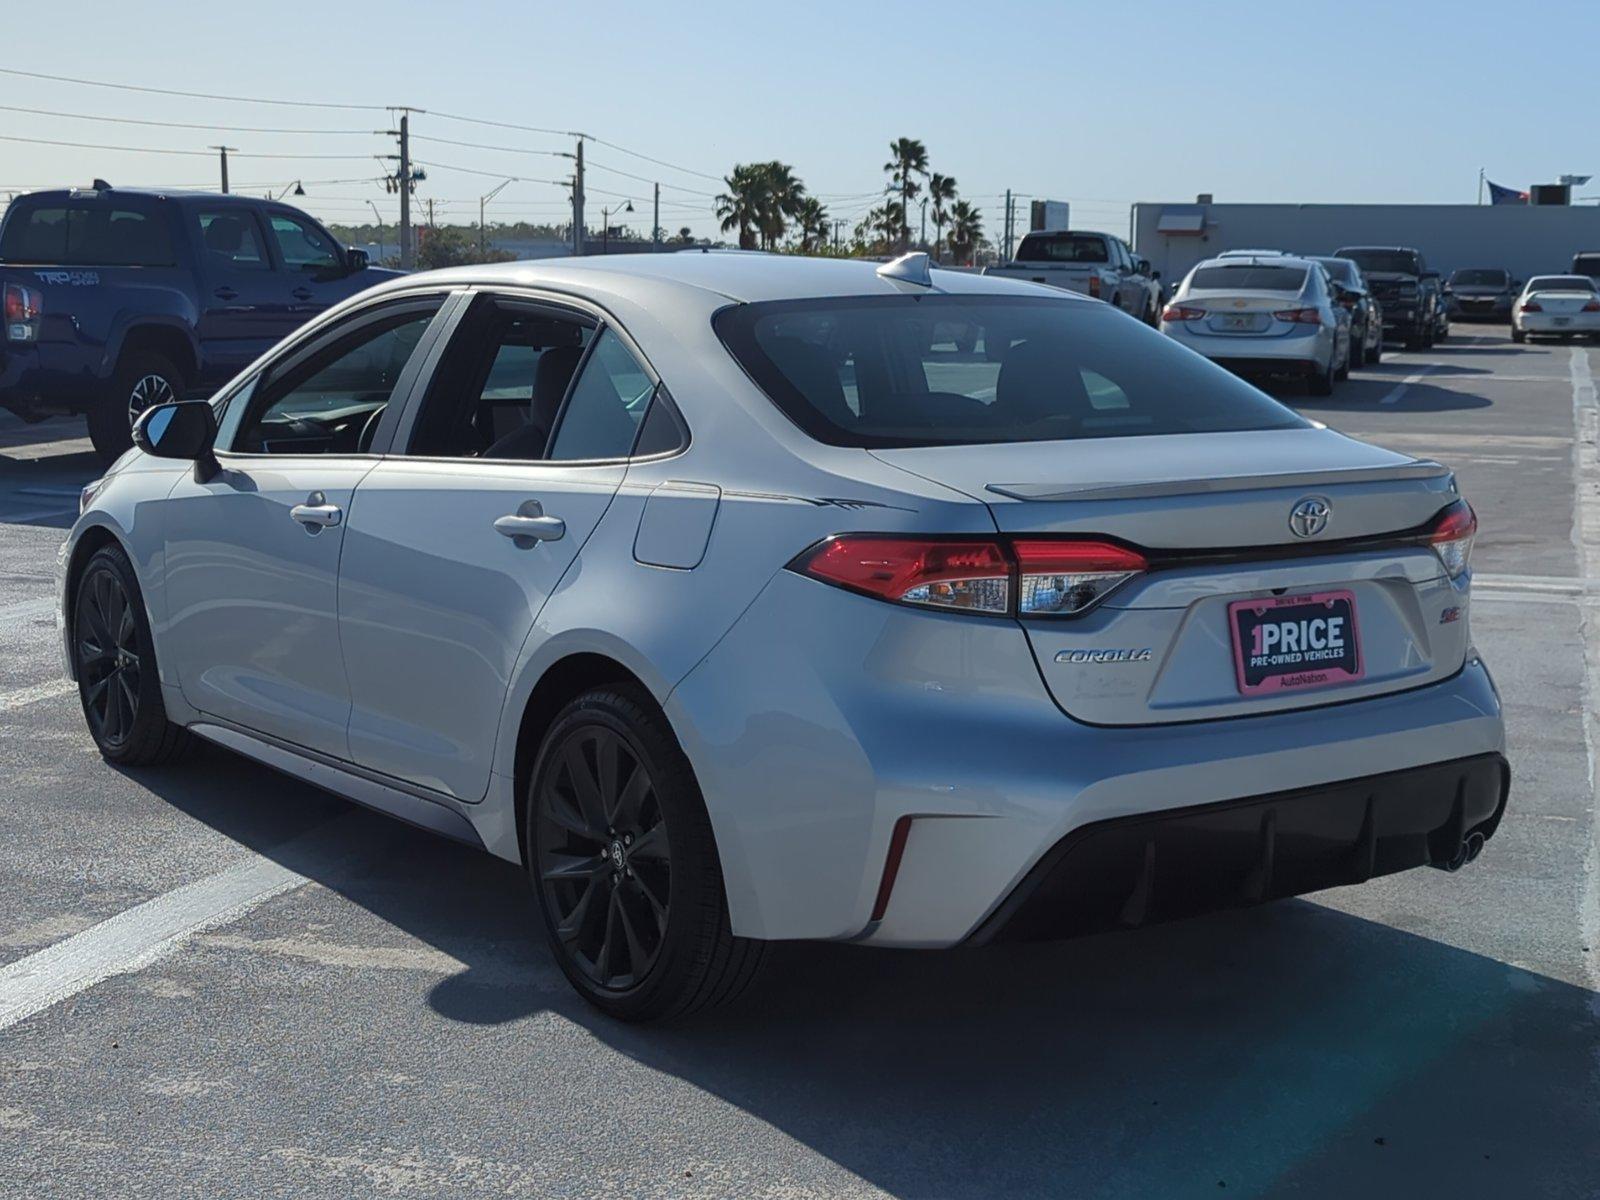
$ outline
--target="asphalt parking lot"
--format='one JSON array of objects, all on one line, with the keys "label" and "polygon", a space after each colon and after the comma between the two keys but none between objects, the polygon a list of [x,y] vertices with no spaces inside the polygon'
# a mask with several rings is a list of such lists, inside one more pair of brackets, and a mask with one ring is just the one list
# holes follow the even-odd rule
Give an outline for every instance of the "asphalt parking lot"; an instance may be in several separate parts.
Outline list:
[{"label": "asphalt parking lot", "polygon": [[116,771],[96,755],[59,668],[50,591],[55,549],[96,466],[80,423],[0,424],[0,979],[18,987],[32,956],[172,891],[263,862],[283,871],[277,894],[84,989],[0,1026],[0,1196],[477,1196],[910,1197],[1079,1196],[1600,1196],[1600,934],[1594,777],[1595,679],[1600,677],[1600,465],[1595,461],[1597,348],[1511,344],[1502,326],[1459,326],[1451,341],[1429,352],[1392,353],[1323,400],[1285,399],[1340,430],[1453,465],[1481,520],[1473,627],[1506,701],[1514,781],[1510,811],[1482,859],[1457,875],[1425,870],[1251,911],[1057,945],[920,955],[831,946],[789,946],[739,1007],[666,1028],[623,1027],[583,1007],[545,954],[520,872],[212,749],[173,770]]}]

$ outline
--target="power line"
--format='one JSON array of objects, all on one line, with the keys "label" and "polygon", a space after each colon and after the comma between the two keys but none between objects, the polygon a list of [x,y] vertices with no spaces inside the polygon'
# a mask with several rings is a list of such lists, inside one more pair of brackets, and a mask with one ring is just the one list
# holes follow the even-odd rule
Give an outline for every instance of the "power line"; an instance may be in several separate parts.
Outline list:
[{"label": "power line", "polygon": [[256,133],[312,135],[355,135],[372,136],[372,130],[283,128],[246,126],[242,127],[164,121],[64,112],[0,104],[0,110],[51,117],[156,127],[231,133]]},{"label": "power line", "polygon": [[117,90],[164,95],[186,98],[292,107],[362,111],[387,111],[391,106],[376,104],[360,104],[257,98],[209,93],[192,92],[139,85],[106,82],[17,69],[0,67],[1,74]]},{"label": "power line", "polygon": [[[105,151],[212,157],[209,151],[96,144],[35,138],[0,134],[0,140],[72,148],[92,149]],[[365,161],[370,155],[268,153],[237,154],[239,158],[266,159]]]}]

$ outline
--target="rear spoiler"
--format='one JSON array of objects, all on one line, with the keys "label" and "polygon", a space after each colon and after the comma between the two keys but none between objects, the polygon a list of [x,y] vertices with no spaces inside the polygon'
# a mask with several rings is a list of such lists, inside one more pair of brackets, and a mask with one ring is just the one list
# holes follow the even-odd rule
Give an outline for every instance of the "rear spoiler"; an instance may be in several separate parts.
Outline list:
[{"label": "rear spoiler", "polygon": [[1450,477],[1450,468],[1429,459],[1388,466],[1349,468],[1296,472],[1287,472],[1127,484],[1098,482],[1073,485],[989,483],[985,490],[1011,499],[1032,502],[1091,501],[1204,495],[1274,488],[1304,488]]}]

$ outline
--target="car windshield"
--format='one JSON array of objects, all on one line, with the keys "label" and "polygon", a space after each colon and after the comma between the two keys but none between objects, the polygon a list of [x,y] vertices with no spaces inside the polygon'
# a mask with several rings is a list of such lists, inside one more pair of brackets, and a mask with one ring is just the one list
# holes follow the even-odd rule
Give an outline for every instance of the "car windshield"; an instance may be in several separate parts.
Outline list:
[{"label": "car windshield", "polygon": [[1560,276],[1537,277],[1531,280],[1527,286],[1528,292],[1543,291],[1596,291],[1596,281],[1585,275],[1565,275]]},{"label": "car windshield", "polygon": [[1252,264],[1230,264],[1197,268],[1189,281],[1189,290],[1266,291],[1299,293],[1305,284],[1307,270],[1303,267],[1267,266]]},{"label": "car windshield", "polygon": [[1109,253],[1105,239],[1090,235],[1060,234],[1027,234],[1022,240],[1015,257],[1018,262],[1039,261],[1058,261],[1088,263],[1109,263]]},{"label": "car windshield", "polygon": [[1483,269],[1463,269],[1453,273],[1451,277],[1451,285],[1504,287],[1509,281],[1509,275],[1503,270]]},{"label": "car windshield", "polygon": [[736,305],[719,311],[713,325],[727,348],[778,407],[809,435],[833,445],[867,448],[977,444],[1306,427],[1306,421],[1244,381],[1106,305],[1045,298],[933,295],[784,301]]},{"label": "car windshield", "polygon": [[1341,250],[1338,256],[1350,259],[1357,263],[1364,272],[1375,272],[1405,274],[1420,274],[1417,256],[1407,251],[1372,249],[1374,250],[1348,249]]}]

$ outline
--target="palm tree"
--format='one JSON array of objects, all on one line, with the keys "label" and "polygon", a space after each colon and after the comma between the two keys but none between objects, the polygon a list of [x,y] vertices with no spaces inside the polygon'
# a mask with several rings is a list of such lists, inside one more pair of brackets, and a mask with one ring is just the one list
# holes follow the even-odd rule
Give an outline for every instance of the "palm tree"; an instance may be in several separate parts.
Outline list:
[{"label": "palm tree", "polygon": [[775,160],[757,166],[762,178],[760,217],[756,224],[761,232],[763,249],[770,249],[777,245],[785,231],[787,220],[797,218],[807,198],[804,184],[795,176],[792,166]]},{"label": "palm tree", "polygon": [[761,164],[736,164],[732,172],[724,181],[728,191],[715,198],[717,216],[721,221],[720,229],[725,233],[737,229],[739,249],[756,249],[756,233],[765,203],[765,181]]},{"label": "palm tree", "polygon": [[915,177],[928,175],[928,153],[923,141],[909,138],[899,138],[890,143],[892,158],[882,168],[891,176],[885,191],[890,194],[898,193],[901,223],[898,235],[902,248],[909,249],[910,239],[908,216],[911,200],[921,191]]},{"label": "palm tree", "polygon": [[935,258],[941,258],[940,252],[943,240],[943,228],[950,218],[948,206],[957,198],[957,186],[955,178],[935,172],[931,174],[928,184],[928,198],[931,203],[934,223],[936,228]]},{"label": "palm tree", "polygon": [[982,238],[982,218],[980,212],[965,200],[957,200],[952,205],[949,215],[951,226],[950,242],[952,251],[958,263],[965,261],[970,263],[972,254]]},{"label": "palm tree", "polygon": [[829,220],[827,209],[814,197],[806,197],[799,206],[795,214],[801,239],[801,251],[808,254],[814,251],[819,244],[826,245]]}]

